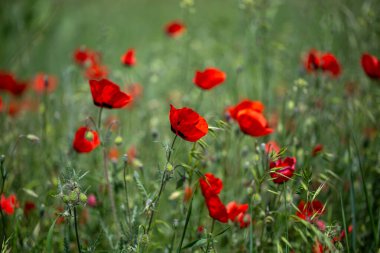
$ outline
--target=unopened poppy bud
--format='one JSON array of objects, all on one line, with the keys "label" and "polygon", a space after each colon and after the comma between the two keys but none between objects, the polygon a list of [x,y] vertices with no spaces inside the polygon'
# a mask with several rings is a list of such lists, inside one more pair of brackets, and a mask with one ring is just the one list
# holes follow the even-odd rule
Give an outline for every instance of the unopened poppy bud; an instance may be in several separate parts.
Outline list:
[{"label": "unopened poppy bud", "polygon": [[84,193],[80,193],[79,195],[79,199],[82,203],[86,203],[87,201],[87,197]]},{"label": "unopened poppy bud", "polygon": [[92,141],[94,137],[94,135],[91,131],[87,131],[85,137],[88,141]]},{"label": "unopened poppy bud", "polygon": [[0,162],[3,162],[5,159],[5,155],[2,154],[0,157]]},{"label": "unopened poppy bud", "polygon": [[34,142],[39,142],[40,140],[38,136],[37,138],[37,136],[32,134],[28,134],[27,136],[26,134],[26,138],[31,141]]},{"label": "unopened poppy bud", "polygon": [[173,169],[173,165],[170,163],[168,163],[166,167],[166,168],[168,171],[172,171]]},{"label": "unopened poppy bud", "polygon": [[115,145],[119,145],[118,146],[122,144],[123,142],[123,138],[121,136],[117,136],[114,141]]}]

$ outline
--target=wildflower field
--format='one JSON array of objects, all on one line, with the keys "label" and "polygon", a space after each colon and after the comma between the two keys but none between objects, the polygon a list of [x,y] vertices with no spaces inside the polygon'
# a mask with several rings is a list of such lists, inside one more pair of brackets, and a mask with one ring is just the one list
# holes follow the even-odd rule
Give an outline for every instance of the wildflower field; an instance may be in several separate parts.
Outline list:
[{"label": "wildflower field", "polygon": [[330,0],[326,1],[236,0],[1,0],[0,9],[0,252],[80,252],[225,252],[229,253],[258,252],[314,253],[329,252],[380,252],[380,159],[379,123],[380,113],[380,2],[376,0]]}]

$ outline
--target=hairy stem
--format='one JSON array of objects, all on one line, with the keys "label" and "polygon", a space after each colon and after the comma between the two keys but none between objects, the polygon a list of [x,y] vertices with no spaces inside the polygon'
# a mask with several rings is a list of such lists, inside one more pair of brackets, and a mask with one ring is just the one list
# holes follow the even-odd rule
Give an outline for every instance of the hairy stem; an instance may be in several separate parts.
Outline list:
[{"label": "hairy stem", "polygon": [[81,247],[80,242],[78,229],[77,214],[76,208],[74,205],[73,209],[74,213],[74,222],[76,237],[76,241],[78,249],[78,252],[81,253],[82,251],[81,252]]}]

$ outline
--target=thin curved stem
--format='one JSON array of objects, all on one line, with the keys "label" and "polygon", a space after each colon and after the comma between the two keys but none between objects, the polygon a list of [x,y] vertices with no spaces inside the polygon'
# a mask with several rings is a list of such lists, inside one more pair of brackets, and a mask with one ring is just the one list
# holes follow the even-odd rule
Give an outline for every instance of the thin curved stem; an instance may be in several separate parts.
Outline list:
[{"label": "thin curved stem", "polygon": [[77,220],[77,213],[75,205],[73,208],[74,214],[74,222],[76,237],[76,239],[78,250],[79,253],[83,252],[81,250],[81,248],[79,236]]}]

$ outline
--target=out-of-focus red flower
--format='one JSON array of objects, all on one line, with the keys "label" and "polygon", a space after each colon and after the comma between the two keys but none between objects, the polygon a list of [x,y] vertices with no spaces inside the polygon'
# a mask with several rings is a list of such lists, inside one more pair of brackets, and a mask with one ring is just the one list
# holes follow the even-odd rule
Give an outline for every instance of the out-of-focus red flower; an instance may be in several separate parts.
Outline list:
[{"label": "out-of-focus red flower", "polygon": [[92,95],[94,104],[97,106],[111,109],[116,108],[121,108],[125,106],[132,100],[131,96],[121,91],[119,86],[112,82],[106,79],[101,79],[100,81],[94,80],[89,80]]},{"label": "out-of-focus red flower", "polygon": [[188,202],[190,201],[193,194],[193,191],[191,187],[187,185],[186,187],[185,185],[184,194],[184,202]]},{"label": "out-of-focus red flower", "polygon": [[318,200],[314,200],[310,202],[305,202],[302,200],[301,200],[298,206],[298,210],[296,213],[296,215],[300,218],[304,220],[310,221],[315,218],[316,218],[322,214],[324,213],[324,205]]},{"label": "out-of-focus red flower", "polygon": [[24,204],[24,215],[27,216],[28,216],[30,212],[34,210],[36,207],[35,203],[31,201],[26,201]]},{"label": "out-of-focus red flower", "polygon": [[172,21],[165,26],[165,30],[166,34],[170,37],[178,37],[184,33],[186,29],[185,25],[180,21]]},{"label": "out-of-focus red flower", "polygon": [[202,193],[205,199],[206,204],[208,208],[210,217],[219,221],[226,224],[228,220],[228,216],[226,208],[220,199],[218,195],[221,191],[223,187],[222,179],[216,178],[212,173],[206,173],[204,178],[200,178],[199,180]]},{"label": "out-of-focus red flower", "polygon": [[81,153],[88,153],[90,152],[100,145],[100,140],[97,132],[94,130],[89,129],[88,127],[82,126],[77,130],[73,143],[73,147],[76,152]]},{"label": "out-of-focus red flower", "polygon": [[318,155],[322,150],[323,152],[323,146],[322,144],[318,144],[313,148],[312,152],[312,156],[314,157]]},{"label": "out-of-focus red flower", "polygon": [[170,111],[169,116],[171,127],[172,132],[179,136],[185,140],[192,142],[196,142],[208,133],[208,125],[205,119],[196,112],[189,108],[185,107],[180,109],[176,109],[173,105],[170,105]]},{"label": "out-of-focus red flower", "polygon": [[329,53],[326,53],[322,55],[321,60],[321,69],[326,72],[329,72],[333,77],[337,77],[340,75],[341,71],[341,67],[337,59],[333,54]]},{"label": "out-of-focus red flower", "polygon": [[121,57],[121,60],[122,64],[127,65],[125,66],[131,67],[135,65],[136,63],[135,49],[131,48],[132,49],[128,49]]},{"label": "out-of-focus red flower", "polygon": [[130,163],[132,163],[135,158],[136,158],[137,154],[137,150],[135,146],[131,146],[127,151],[128,161]]},{"label": "out-of-focus red flower", "polygon": [[20,81],[16,81],[9,87],[9,91],[12,95],[16,96],[20,96],[25,92],[28,87],[28,83],[26,82]]},{"label": "out-of-focus red flower", "polygon": [[273,129],[269,127],[269,126],[266,119],[265,119],[264,115],[254,110],[248,109],[247,109],[239,111],[237,116],[237,120],[240,128],[242,132],[248,135],[255,137],[259,137],[271,134],[273,131]]},{"label": "out-of-focus red flower", "polygon": [[87,204],[91,207],[96,207],[97,205],[97,200],[95,195],[94,194],[90,194],[87,199]]},{"label": "out-of-focus red flower", "polygon": [[3,108],[3,102],[1,96],[0,98],[0,112],[2,112]]},{"label": "out-of-focus red flower", "polygon": [[207,90],[211,89],[221,84],[225,81],[226,77],[226,73],[216,68],[207,68],[202,72],[197,70],[194,78],[193,81],[196,85],[202,89]]},{"label": "out-of-focus red flower", "polygon": [[64,223],[65,219],[65,217],[61,214],[64,212],[64,208],[62,207],[58,207],[57,206],[55,215],[58,215],[59,216],[56,221],[56,224],[60,224]]},{"label": "out-of-focus red flower", "polygon": [[108,155],[108,157],[111,161],[112,162],[117,162],[119,157],[119,152],[117,148],[115,147],[111,147],[113,148],[110,148]]},{"label": "out-of-focus red flower", "polygon": [[201,225],[197,227],[197,232],[198,234],[202,234],[204,231],[204,226]]},{"label": "out-of-focus red flower", "polygon": [[236,105],[231,107],[227,108],[227,110],[231,117],[232,118],[236,120],[239,112],[247,109],[255,111],[259,113],[261,113],[263,112],[265,107],[264,106],[260,101],[253,101],[246,99],[244,99]]},{"label": "out-of-focus red flower", "polygon": [[328,73],[333,77],[337,77],[339,76],[341,72],[341,68],[340,64],[337,59],[334,55],[328,52],[324,53],[318,51],[314,49],[311,49],[305,58],[304,64],[307,71],[311,73],[316,71],[321,70]]},{"label": "out-of-focus red flower", "polygon": [[18,206],[18,202],[16,197],[14,194],[10,194],[8,198],[7,199],[3,193],[1,196],[0,203],[0,207],[7,215],[11,215],[14,214],[15,208],[19,207]]},{"label": "out-of-focus red flower", "polygon": [[7,112],[9,116],[13,117],[17,116],[21,111],[22,109],[22,103],[18,101],[14,100],[10,101],[8,105]]},{"label": "out-of-focus red flower", "polygon": [[[346,235],[345,230],[342,230],[339,237],[335,237],[333,238],[333,242],[335,242],[340,241],[346,237]],[[347,227],[348,233],[351,233],[353,230],[353,226],[351,225],[349,225],[348,229]]]},{"label": "out-of-focus red flower", "polygon": [[98,80],[103,79],[108,77],[108,70],[106,66],[104,66],[97,64],[91,64],[86,70],[85,74],[88,80],[89,79],[93,79]]},{"label": "out-of-focus red flower", "polygon": [[88,223],[89,219],[90,215],[89,217],[89,213],[87,208],[83,208],[79,217],[79,223],[83,225]]},{"label": "out-of-focus red flower", "polygon": [[265,144],[265,149],[266,153],[271,154],[269,153],[275,152],[273,153],[278,153],[280,150],[280,148],[276,142],[277,141],[271,140],[269,141]]},{"label": "out-of-focus red flower", "polygon": [[240,213],[237,217],[237,221],[239,224],[240,228],[245,228],[249,226],[251,222],[252,219],[250,215],[246,213]]},{"label": "out-of-focus red flower", "polygon": [[238,215],[243,214],[245,214],[248,209],[248,204],[240,204],[234,201],[230,202],[229,202],[226,207],[229,219],[234,222],[235,221],[237,220]]},{"label": "out-of-focus red flower", "polygon": [[86,64],[91,65],[100,63],[100,54],[97,52],[87,48],[79,48],[74,51],[73,56],[74,60],[77,64],[81,66],[85,66]]},{"label": "out-of-focus red flower", "polygon": [[270,175],[272,178],[274,183],[281,184],[288,181],[293,175],[293,174],[295,170],[296,158],[294,157],[286,157],[283,161],[281,158],[274,162],[270,162],[270,168],[271,170]]},{"label": "out-of-focus red flower", "polygon": [[20,96],[24,93],[28,86],[27,82],[20,81],[16,80],[16,79],[12,73],[4,72],[0,71],[0,90],[8,91],[10,93],[15,96]]},{"label": "out-of-focus red flower", "polygon": [[56,89],[57,83],[57,79],[55,76],[49,75],[42,73],[40,73],[36,75],[33,81],[33,88],[37,93],[41,93],[48,92],[48,93],[52,92]]},{"label": "out-of-focus red flower", "polygon": [[317,240],[316,241],[313,246],[312,251],[312,253],[322,253],[324,252],[324,248],[322,244]]},{"label": "out-of-focus red flower", "polygon": [[202,192],[202,194],[206,197],[212,195],[218,195],[221,191],[223,187],[223,183],[222,180],[216,177],[211,173],[206,173],[205,175],[204,173],[204,178],[200,178],[199,181]]},{"label": "out-of-focus red flower", "polygon": [[380,63],[378,58],[374,56],[367,53],[364,53],[361,58],[361,64],[364,71],[369,78],[374,79],[380,80]]}]

